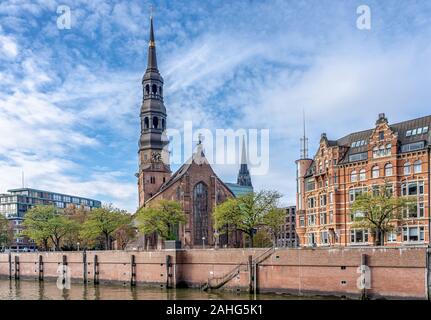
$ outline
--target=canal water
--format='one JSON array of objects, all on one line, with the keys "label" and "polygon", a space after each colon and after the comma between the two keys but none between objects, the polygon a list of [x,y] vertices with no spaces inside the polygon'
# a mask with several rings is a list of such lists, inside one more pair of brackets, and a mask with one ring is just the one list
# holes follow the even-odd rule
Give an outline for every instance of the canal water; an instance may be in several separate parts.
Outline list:
[{"label": "canal water", "polygon": [[[264,294],[252,295],[245,293],[221,292],[205,292],[195,289],[164,289],[115,285],[85,285],[77,283],[72,283],[70,289],[58,289],[56,282],[50,281],[41,282],[28,280],[14,281],[16,280],[0,280],[0,300],[166,300],[180,300],[184,299],[191,300],[235,300],[239,299],[243,300],[254,299],[262,300],[269,299],[285,299],[289,300],[304,299],[311,299],[303,297],[281,294]],[[314,299],[323,299],[323,297],[314,297]]]}]

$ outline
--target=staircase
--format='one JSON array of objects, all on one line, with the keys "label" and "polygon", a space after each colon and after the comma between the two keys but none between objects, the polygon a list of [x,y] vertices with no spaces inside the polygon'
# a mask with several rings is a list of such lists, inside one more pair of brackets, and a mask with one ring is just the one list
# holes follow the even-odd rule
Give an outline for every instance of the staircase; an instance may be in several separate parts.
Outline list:
[{"label": "staircase", "polygon": [[[231,271],[220,277],[214,277],[210,279],[202,285],[201,289],[205,291],[218,289],[222,287],[227,283],[237,276],[241,271],[249,271],[249,265],[248,260],[247,262],[243,262],[234,267]],[[275,247],[271,247],[255,258],[253,258],[252,263],[255,267],[256,266],[261,263],[265,260],[270,257],[275,250]]]}]

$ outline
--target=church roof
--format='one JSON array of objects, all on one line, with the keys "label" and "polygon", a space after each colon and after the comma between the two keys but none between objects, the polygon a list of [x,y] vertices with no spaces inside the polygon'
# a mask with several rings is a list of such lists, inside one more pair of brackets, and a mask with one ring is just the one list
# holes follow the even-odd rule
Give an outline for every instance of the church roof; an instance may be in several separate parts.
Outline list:
[{"label": "church roof", "polygon": [[[146,202],[150,201],[158,195],[170,187],[182,178],[189,170],[193,163],[200,165],[205,164],[211,167],[209,163],[204,154],[201,141],[197,146],[196,150],[193,154],[165,183],[161,185],[160,189],[149,199]],[[214,176],[218,179],[218,181],[234,194],[230,188],[221,180],[217,176],[213,171]]]}]

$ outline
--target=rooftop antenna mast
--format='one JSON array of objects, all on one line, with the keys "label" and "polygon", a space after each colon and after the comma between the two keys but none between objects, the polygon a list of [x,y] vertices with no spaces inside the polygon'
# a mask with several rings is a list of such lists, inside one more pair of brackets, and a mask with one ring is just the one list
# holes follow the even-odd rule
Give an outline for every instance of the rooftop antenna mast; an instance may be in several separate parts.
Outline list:
[{"label": "rooftop antenna mast", "polygon": [[305,115],[305,111],[303,108],[303,135],[301,139],[300,138],[301,145],[300,154],[301,152],[300,158],[303,159],[308,159],[308,139],[306,136],[306,126]]}]

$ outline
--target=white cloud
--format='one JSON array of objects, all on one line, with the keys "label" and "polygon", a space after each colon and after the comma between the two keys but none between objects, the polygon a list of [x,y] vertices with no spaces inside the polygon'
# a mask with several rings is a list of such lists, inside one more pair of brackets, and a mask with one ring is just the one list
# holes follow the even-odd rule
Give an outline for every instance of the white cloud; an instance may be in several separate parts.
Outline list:
[{"label": "white cloud", "polygon": [[1,35],[0,33],[0,60],[2,56],[3,57],[11,59],[9,58],[15,58],[18,54],[18,47],[13,37]]}]

